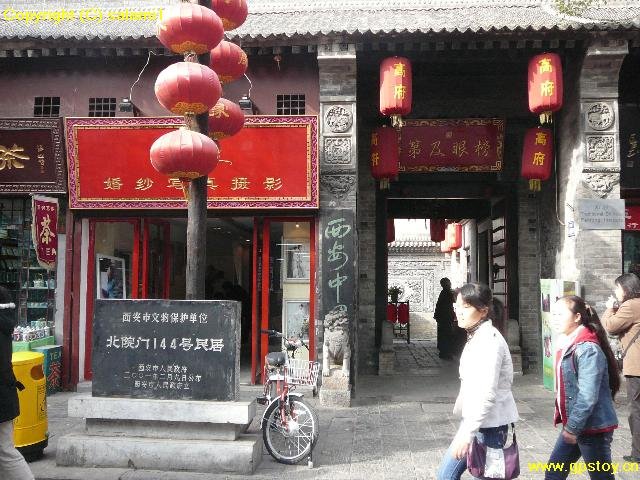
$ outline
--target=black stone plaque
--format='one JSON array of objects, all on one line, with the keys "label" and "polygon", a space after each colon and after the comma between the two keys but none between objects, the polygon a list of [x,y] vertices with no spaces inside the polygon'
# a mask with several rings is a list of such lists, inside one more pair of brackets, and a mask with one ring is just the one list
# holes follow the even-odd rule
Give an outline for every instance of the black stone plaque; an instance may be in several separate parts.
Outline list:
[{"label": "black stone plaque", "polygon": [[140,398],[208,400],[228,401],[238,399],[239,385],[240,303],[235,301],[147,300],[110,300],[96,299],[93,329],[93,372],[92,395],[97,396],[110,396]]},{"label": "black stone plaque", "polygon": [[325,219],[323,223],[322,258],[323,283],[322,287],[323,293],[323,306],[322,319],[329,312],[337,308],[346,312],[350,320],[354,319],[355,287],[356,283],[355,254],[355,223],[353,210],[347,209],[338,209],[332,211]]}]

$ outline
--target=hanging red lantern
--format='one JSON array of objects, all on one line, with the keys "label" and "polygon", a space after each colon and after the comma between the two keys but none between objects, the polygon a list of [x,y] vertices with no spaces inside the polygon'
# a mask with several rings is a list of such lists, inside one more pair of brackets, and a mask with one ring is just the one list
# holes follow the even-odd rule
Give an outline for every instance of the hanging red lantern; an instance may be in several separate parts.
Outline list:
[{"label": "hanging red lantern", "polygon": [[395,241],[395,224],[394,219],[387,219],[387,231],[386,235],[387,239],[387,243],[391,243]]},{"label": "hanging red lantern", "polygon": [[375,179],[379,180],[381,189],[389,188],[389,180],[397,178],[399,170],[399,159],[398,134],[395,129],[387,127],[379,127],[374,130],[371,139],[371,163],[372,175]]},{"label": "hanging red lantern", "polygon": [[214,107],[209,111],[209,136],[215,140],[218,140],[232,136],[236,134],[243,128],[244,122],[244,114],[238,104],[224,98],[220,98]]},{"label": "hanging red lantern", "polygon": [[211,0],[211,9],[221,18],[225,31],[234,30],[244,23],[248,14],[248,8],[246,0]]},{"label": "hanging red lantern", "polygon": [[224,36],[223,23],[213,10],[197,4],[183,2],[171,6],[165,10],[159,23],[157,35],[161,43],[173,52],[180,54],[192,53],[199,54],[206,53],[218,45]]},{"label": "hanging red lantern", "polygon": [[550,178],[554,154],[553,149],[553,138],[552,131],[547,128],[532,128],[527,130],[524,140],[522,159],[522,167],[521,174],[523,178],[529,179],[529,188],[533,191],[539,191],[541,188],[541,182]]},{"label": "hanging red lantern", "polygon": [[394,126],[398,123],[400,116],[409,114],[411,112],[412,100],[412,74],[411,63],[407,58],[401,57],[390,57],[383,60],[380,66],[380,111],[383,116],[392,116]]},{"label": "hanging red lantern", "polygon": [[405,325],[409,323],[409,303],[407,302],[403,302],[398,304],[397,312],[398,322],[399,323],[403,325]]},{"label": "hanging red lantern", "polygon": [[529,108],[531,112],[540,115],[540,120],[542,124],[551,122],[551,113],[561,109],[563,102],[563,80],[561,60],[559,55],[554,53],[547,53],[535,56],[529,61],[528,70],[528,90]]},{"label": "hanging red lantern", "polygon": [[387,321],[391,323],[396,323],[397,319],[397,305],[394,303],[388,303],[387,306]]},{"label": "hanging red lantern", "polygon": [[446,236],[446,223],[444,219],[430,219],[429,222],[430,237],[432,242],[436,243],[444,241]]},{"label": "hanging red lantern", "polygon": [[216,167],[219,156],[219,151],[215,142],[205,135],[182,128],[163,135],[154,142],[150,149],[151,164],[160,173],[183,180],[190,180],[207,175]]},{"label": "hanging red lantern", "polygon": [[447,241],[448,245],[451,250],[456,250],[462,247],[462,225],[459,223],[452,223],[447,226]]},{"label": "hanging red lantern", "polygon": [[248,66],[248,59],[246,54],[237,44],[222,40],[210,53],[210,61],[209,65],[217,74],[221,83],[224,84],[231,82],[243,76]]},{"label": "hanging red lantern", "polygon": [[446,238],[440,243],[440,247],[441,253],[450,253],[452,250],[448,242],[448,238]]},{"label": "hanging red lantern", "polygon": [[155,85],[155,92],[159,103],[172,112],[179,115],[194,115],[207,112],[214,106],[221,96],[221,85],[215,72],[207,66],[191,62],[177,62],[164,69],[158,76]]}]

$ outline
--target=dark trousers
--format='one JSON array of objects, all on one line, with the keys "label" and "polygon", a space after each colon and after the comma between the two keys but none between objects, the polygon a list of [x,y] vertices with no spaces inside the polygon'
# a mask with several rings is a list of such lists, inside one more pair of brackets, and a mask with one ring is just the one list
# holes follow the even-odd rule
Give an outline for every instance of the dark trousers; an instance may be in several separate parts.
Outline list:
[{"label": "dark trousers", "polygon": [[628,418],[630,428],[632,437],[632,446],[631,455],[637,458],[640,458],[640,377],[630,376],[626,376],[627,390],[627,394],[630,407],[630,414]]},{"label": "dark trousers", "polygon": [[442,321],[437,323],[437,347],[441,355],[448,355],[452,354],[453,348],[452,328],[452,324],[447,322]]},{"label": "dark trousers", "polygon": [[[548,463],[552,468],[545,473],[544,480],[565,480],[570,473],[581,473],[585,471],[580,468],[585,465],[589,466],[588,474],[591,480],[611,480],[615,478],[612,472],[611,463],[611,444],[613,433],[608,432],[591,435],[578,435],[578,444],[568,444],[560,433]],[[577,463],[581,456],[584,462]]]}]

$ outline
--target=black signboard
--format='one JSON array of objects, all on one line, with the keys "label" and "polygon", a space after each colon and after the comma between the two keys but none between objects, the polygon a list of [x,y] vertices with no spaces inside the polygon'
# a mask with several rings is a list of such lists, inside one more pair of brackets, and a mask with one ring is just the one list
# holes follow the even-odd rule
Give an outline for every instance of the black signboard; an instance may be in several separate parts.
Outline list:
[{"label": "black signboard", "polygon": [[355,226],[353,210],[347,209],[332,210],[323,223],[322,259],[323,281],[323,306],[322,319],[329,312],[335,309],[345,311],[351,321],[354,317],[354,311],[355,295],[354,288],[356,284],[355,255]]},{"label": "black signboard", "polygon": [[223,401],[237,400],[239,391],[240,303],[235,301],[149,300],[112,300],[96,299],[93,332],[93,375],[92,392],[94,396],[110,396],[140,398],[169,399],[213,400]]},{"label": "black signboard", "polygon": [[624,189],[640,189],[640,108],[635,105],[622,105],[619,107],[621,120],[620,125],[620,144],[621,186]]}]

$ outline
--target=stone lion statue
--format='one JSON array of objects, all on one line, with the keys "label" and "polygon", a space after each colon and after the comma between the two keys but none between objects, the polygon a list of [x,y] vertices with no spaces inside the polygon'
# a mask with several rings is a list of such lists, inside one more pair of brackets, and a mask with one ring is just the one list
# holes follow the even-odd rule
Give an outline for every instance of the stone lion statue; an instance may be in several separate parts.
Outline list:
[{"label": "stone lion statue", "polygon": [[349,376],[351,351],[349,345],[349,321],[346,310],[344,306],[336,306],[324,316],[324,323],[323,376],[330,376],[330,365],[342,364],[342,371],[344,376]]}]

